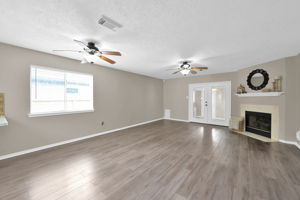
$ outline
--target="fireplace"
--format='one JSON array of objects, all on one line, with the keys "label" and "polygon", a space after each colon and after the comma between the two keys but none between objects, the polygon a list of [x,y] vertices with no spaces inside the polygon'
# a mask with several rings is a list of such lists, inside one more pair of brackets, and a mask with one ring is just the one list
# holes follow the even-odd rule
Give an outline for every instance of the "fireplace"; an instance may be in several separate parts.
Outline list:
[{"label": "fireplace", "polygon": [[246,124],[245,130],[252,133],[266,137],[271,138],[271,131],[272,123],[271,125],[272,119],[272,115],[268,113],[246,111],[245,114],[246,119],[245,126]]}]

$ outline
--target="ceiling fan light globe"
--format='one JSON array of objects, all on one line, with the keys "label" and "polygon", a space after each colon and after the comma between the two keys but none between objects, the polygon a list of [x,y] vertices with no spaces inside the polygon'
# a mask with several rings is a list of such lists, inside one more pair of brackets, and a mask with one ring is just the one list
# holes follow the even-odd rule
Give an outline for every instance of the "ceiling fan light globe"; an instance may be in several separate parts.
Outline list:
[{"label": "ceiling fan light globe", "polygon": [[190,73],[190,70],[189,69],[185,69],[180,71],[183,75],[186,75]]},{"label": "ceiling fan light globe", "polygon": [[183,63],[182,68],[187,69],[191,66],[188,64],[184,64]]}]

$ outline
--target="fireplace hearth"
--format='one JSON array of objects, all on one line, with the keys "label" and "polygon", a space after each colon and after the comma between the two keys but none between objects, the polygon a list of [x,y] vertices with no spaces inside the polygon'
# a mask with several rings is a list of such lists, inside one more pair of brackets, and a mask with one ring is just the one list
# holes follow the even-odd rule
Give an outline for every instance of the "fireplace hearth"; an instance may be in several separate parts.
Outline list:
[{"label": "fireplace hearth", "polygon": [[246,127],[245,128],[246,131],[249,132],[262,136],[269,138],[271,138],[271,131],[272,123],[271,125],[272,119],[272,115],[268,113],[246,111],[245,114],[246,121],[245,122]]}]

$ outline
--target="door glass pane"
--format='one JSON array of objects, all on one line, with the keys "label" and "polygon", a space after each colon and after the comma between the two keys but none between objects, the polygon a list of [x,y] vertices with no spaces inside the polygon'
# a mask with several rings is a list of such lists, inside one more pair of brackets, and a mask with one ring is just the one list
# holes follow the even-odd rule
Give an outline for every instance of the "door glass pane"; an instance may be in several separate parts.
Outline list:
[{"label": "door glass pane", "polygon": [[226,113],[225,106],[225,88],[223,87],[213,87],[212,90],[212,119],[223,120],[225,120],[225,111]]},{"label": "door glass pane", "polygon": [[193,117],[198,118],[202,118],[204,115],[204,91],[203,89],[201,90],[196,90],[194,91],[193,100]]}]

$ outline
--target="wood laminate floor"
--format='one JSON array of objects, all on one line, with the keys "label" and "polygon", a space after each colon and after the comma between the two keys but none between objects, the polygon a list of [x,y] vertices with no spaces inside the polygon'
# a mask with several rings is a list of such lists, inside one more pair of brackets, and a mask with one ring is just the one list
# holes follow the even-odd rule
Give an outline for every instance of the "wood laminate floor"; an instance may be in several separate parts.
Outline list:
[{"label": "wood laminate floor", "polygon": [[44,151],[38,152],[8,160],[0,161],[0,199],[8,200],[12,199],[37,200],[59,199],[106,200],[148,200],[153,199],[166,200],[170,199],[179,200],[208,200],[212,199],[221,200],[267,200],[300,200],[300,151],[294,146],[278,143],[265,143],[245,136],[232,133],[226,128],[215,126],[162,120],[153,123],[133,128]]}]

